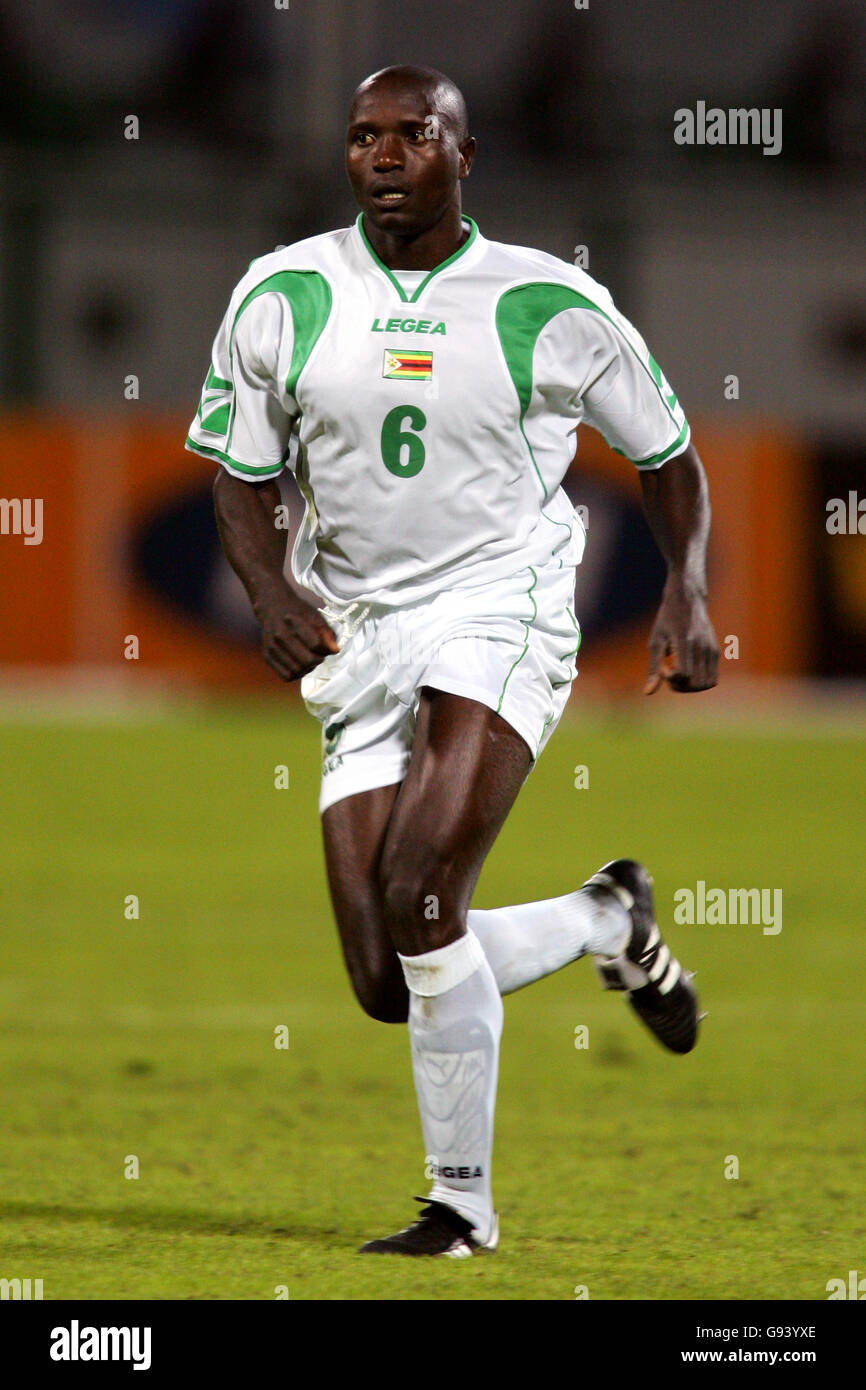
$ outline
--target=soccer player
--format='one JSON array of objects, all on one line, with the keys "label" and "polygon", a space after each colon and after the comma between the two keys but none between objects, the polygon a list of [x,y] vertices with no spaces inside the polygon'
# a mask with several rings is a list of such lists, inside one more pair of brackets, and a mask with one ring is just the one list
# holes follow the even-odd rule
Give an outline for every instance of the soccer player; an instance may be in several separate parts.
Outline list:
[{"label": "soccer player", "polygon": [[[461,190],[476,153],[461,93],[448,78],[432,70],[401,66],[377,72],[358,87],[349,112],[345,167],[361,212],[355,225],[299,242],[254,261],[235,289],[217,338],[188,448],[220,464],[213,492],[221,541],[261,624],[264,658],[285,681],[300,679],[305,706],[322,724],[323,766],[320,806],[327,874],[347,969],[361,1007],[381,1022],[407,1023],[425,1150],[435,1180],[418,1218],[402,1231],[364,1245],[363,1252],[462,1257],[498,1244],[490,1165],[503,996],[590,953],[605,987],[624,991],[637,1014],[662,1043],[678,1053],[694,1047],[699,1022],[694,987],[658,933],[649,876],[635,860],[616,859],[564,897],[485,911],[469,908],[481,867],[523,783],[559,721],[569,694],[581,635],[572,603],[585,532],[561,485],[581,421],[592,425],[639,470],[646,514],[669,570],[652,635],[648,694],[665,682],[680,693],[714,686],[719,652],[706,608],[707,485],[681,406],[639,334],[616,309],[608,293],[580,269],[539,251],[488,241],[461,209]],[[275,524],[279,476],[290,461],[307,509],[291,555],[294,577],[325,601],[320,611],[303,602],[284,578],[285,542]]]}]

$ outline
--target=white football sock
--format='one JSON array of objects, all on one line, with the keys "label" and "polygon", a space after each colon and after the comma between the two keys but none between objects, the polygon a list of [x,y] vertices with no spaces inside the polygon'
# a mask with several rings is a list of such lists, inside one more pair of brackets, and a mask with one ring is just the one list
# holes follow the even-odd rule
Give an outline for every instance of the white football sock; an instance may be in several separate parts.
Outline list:
[{"label": "white football sock", "polygon": [[476,936],[469,930],[463,937],[443,948],[415,956],[399,955],[410,995],[409,1024],[414,1077],[428,1162],[435,1176],[429,1199],[446,1204],[474,1225],[480,1244],[491,1237],[494,1220],[490,1175],[499,1048],[504,1010],[495,978]]},{"label": "white football sock", "polygon": [[617,955],[623,950],[631,930],[631,919],[622,904],[611,894],[591,893],[581,889],[553,899],[487,910],[471,909],[467,915],[467,926],[477,937],[489,962],[501,994],[508,994],[552,973],[584,954]]}]

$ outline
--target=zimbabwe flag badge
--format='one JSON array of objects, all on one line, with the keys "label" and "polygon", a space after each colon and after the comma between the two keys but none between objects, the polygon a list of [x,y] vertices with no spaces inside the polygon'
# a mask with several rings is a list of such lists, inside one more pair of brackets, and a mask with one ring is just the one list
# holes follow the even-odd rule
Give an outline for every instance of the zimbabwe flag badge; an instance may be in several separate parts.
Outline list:
[{"label": "zimbabwe flag badge", "polygon": [[393,350],[386,349],[384,353],[383,377],[387,379],[416,380],[427,380],[432,379],[433,351]]}]

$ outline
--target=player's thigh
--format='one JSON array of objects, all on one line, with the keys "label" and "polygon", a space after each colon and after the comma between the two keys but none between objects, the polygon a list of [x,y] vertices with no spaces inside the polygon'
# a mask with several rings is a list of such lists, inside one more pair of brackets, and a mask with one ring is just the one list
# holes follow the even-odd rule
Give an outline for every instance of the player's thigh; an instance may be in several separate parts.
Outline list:
[{"label": "player's thigh", "polygon": [[384,839],[399,785],[395,783],[347,796],[327,807],[321,818],[328,883],[346,966],[357,997],[367,1013],[383,1022],[404,1022],[408,1013],[408,997],[400,964],[383,918],[379,871]]},{"label": "player's thigh", "polygon": [[448,943],[463,933],[466,914],[481,868],[525,780],[531,761],[530,749],[519,733],[491,708],[480,702],[427,686],[421,692],[411,759],[390,815],[379,868],[387,927],[399,951],[415,955]]}]

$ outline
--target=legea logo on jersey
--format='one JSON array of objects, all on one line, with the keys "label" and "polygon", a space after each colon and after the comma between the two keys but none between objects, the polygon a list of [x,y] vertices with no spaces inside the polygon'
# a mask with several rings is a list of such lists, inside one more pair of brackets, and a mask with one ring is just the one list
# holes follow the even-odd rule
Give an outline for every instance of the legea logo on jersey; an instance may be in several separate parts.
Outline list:
[{"label": "legea logo on jersey", "polygon": [[405,318],[393,317],[381,322],[377,316],[371,327],[371,332],[403,332],[421,334],[435,334],[446,335],[446,325],[444,321],[435,321],[427,319]]},{"label": "legea logo on jersey", "polygon": [[428,380],[432,378],[433,362],[433,352],[389,350],[384,351],[383,377],[387,379],[414,380]]}]

